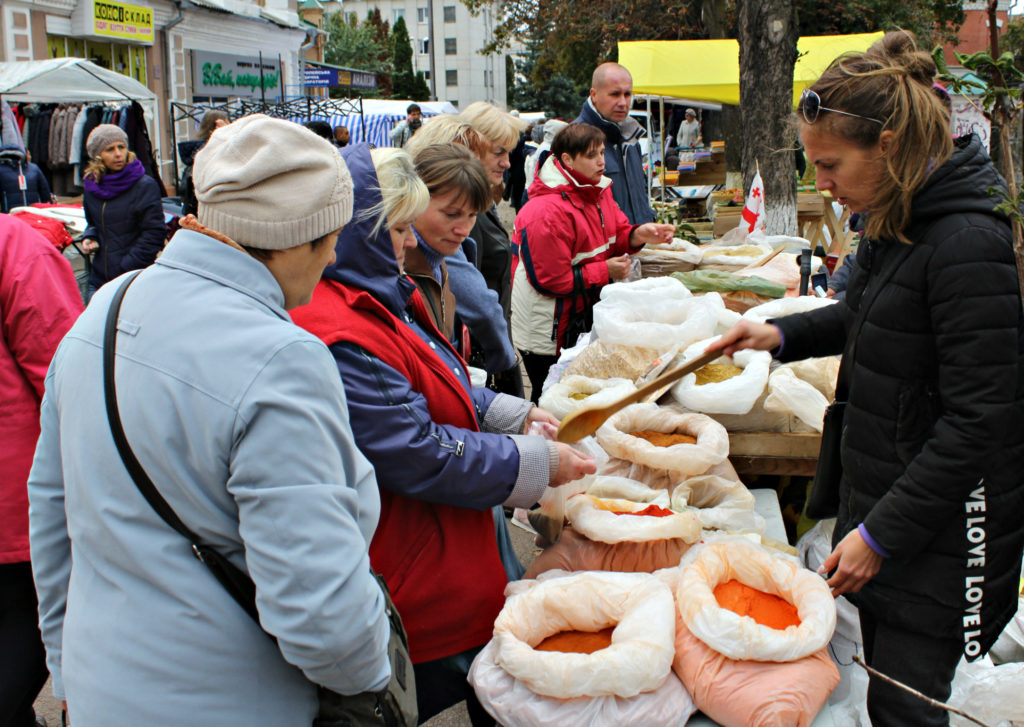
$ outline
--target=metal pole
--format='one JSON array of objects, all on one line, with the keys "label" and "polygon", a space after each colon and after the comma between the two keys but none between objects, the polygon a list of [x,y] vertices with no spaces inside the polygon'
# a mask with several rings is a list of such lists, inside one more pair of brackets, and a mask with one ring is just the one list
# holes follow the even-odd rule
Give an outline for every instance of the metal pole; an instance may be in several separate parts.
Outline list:
[{"label": "metal pole", "polygon": [[438,101],[436,89],[436,75],[435,50],[433,4],[433,0],[427,0],[428,42],[428,52],[430,75],[430,83],[431,101]]},{"label": "metal pole", "polygon": [[258,59],[260,70],[259,68],[260,76],[261,102],[264,106],[266,105],[265,92],[265,88],[263,78],[263,70],[262,53],[260,49]]}]

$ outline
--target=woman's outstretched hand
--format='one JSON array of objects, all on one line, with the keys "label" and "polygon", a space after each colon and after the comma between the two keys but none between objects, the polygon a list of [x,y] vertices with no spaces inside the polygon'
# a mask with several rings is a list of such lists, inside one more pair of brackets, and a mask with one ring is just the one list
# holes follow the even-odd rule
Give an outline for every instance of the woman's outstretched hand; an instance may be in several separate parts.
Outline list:
[{"label": "woman's outstretched hand", "polygon": [[668,224],[652,223],[643,224],[635,228],[630,235],[630,243],[632,247],[639,247],[643,244],[666,244],[671,243],[675,230],[675,226]]},{"label": "woman's outstretched hand", "polygon": [[721,350],[723,355],[731,356],[738,351],[748,349],[771,351],[779,347],[782,342],[781,332],[777,326],[770,324],[760,324],[749,321],[741,320],[728,331],[708,346],[705,351]]}]

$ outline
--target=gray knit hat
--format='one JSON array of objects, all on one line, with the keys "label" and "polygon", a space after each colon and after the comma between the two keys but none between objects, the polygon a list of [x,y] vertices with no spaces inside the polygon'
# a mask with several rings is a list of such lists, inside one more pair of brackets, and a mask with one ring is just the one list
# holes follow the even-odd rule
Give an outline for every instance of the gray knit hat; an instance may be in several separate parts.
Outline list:
[{"label": "gray knit hat", "polygon": [[353,204],[353,182],[346,165],[334,145],[295,123],[262,115],[249,115],[215,131],[195,159],[193,174],[200,223],[247,247],[272,250],[291,248],[320,238],[345,226],[351,220]]},{"label": "gray knit hat", "polygon": [[90,159],[98,158],[100,153],[111,144],[119,141],[128,146],[128,139],[126,133],[119,126],[112,124],[101,124],[93,129],[89,135],[86,142],[86,151]]}]

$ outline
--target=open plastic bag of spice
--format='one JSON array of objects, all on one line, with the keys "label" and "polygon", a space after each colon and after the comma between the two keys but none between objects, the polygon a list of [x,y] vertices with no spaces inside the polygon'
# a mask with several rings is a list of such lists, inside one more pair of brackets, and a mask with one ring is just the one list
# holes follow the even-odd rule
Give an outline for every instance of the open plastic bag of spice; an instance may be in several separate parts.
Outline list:
[{"label": "open plastic bag of spice", "polygon": [[[673,398],[682,406],[691,411],[707,413],[743,415],[749,412],[767,387],[772,355],[765,351],[745,350],[737,352],[732,358],[723,356],[693,373],[687,374],[672,389]],[[686,349],[682,358],[683,362],[699,357],[714,339],[709,338],[695,343]]]},{"label": "open plastic bag of spice", "polygon": [[654,488],[668,489],[683,478],[705,473],[712,467],[726,460],[729,449],[728,435],[724,427],[705,415],[693,413],[683,413],[651,403],[628,406],[608,419],[594,436],[611,459],[599,468],[598,474],[623,476]]},{"label": "open plastic bag of spice", "polygon": [[[682,561],[683,573],[677,596],[679,612],[684,624],[699,639],[716,651],[732,659],[783,662],[799,659],[824,648],[832,637],[836,624],[835,602],[822,576],[801,567],[795,558],[782,557],[778,552],[736,536],[719,536],[689,550]],[[754,604],[763,603],[766,610],[792,609],[795,622],[781,629],[757,621],[757,615],[742,615],[722,606],[720,588],[734,582],[775,599],[757,598]]]},{"label": "open plastic bag of spice", "polygon": [[650,574],[587,572],[544,579],[517,589],[506,601],[494,624],[495,662],[509,674],[528,686],[534,693],[561,699],[608,696],[631,697],[657,689],[667,679],[673,658],[675,621],[672,590]]},{"label": "open plastic bag of spice", "polygon": [[671,496],[671,504],[673,509],[693,508],[703,528],[734,532],[754,532],[762,535],[767,527],[764,518],[755,512],[755,498],[748,488],[738,479],[728,479],[712,474],[707,474],[686,479],[673,488]]},{"label": "open plastic bag of spice", "polygon": [[718,320],[718,311],[725,307],[720,295],[714,293],[703,296],[678,299],[628,300],[618,299],[602,300],[593,307],[593,330],[601,341],[626,345],[663,350],[669,346],[701,340],[712,335]]},{"label": "open plastic bag of spice", "polygon": [[528,578],[553,569],[576,571],[648,572],[678,565],[685,551],[701,537],[701,524],[695,511],[685,508],[671,509],[668,491],[651,489],[637,482],[619,477],[594,475],[578,481],[585,485],[585,491],[573,495],[566,500],[566,515],[571,527],[564,528],[557,544],[547,548],[536,558],[526,574]]},{"label": "open plastic bag of spice", "polygon": [[622,378],[633,381],[643,374],[660,355],[661,348],[644,348],[607,342],[600,340],[594,340],[577,354],[565,368],[562,377],[576,375],[600,379]]},{"label": "open plastic bag of spice", "polygon": [[620,378],[602,379],[575,375],[565,376],[543,392],[538,405],[560,419],[579,408],[601,406],[615,401],[635,391],[637,387],[629,380]]},{"label": "open plastic bag of spice", "polygon": [[712,536],[684,556],[676,591],[677,613],[676,656],[673,669],[690,692],[699,709],[720,724],[735,727],[809,726],[839,682],[839,675],[825,648],[835,623],[835,609],[827,587],[818,575],[802,569],[794,560],[739,536]]},{"label": "open plastic bag of spice", "polygon": [[671,670],[674,647],[674,610],[670,587],[648,574],[589,573],[571,574],[552,571],[538,579],[509,584],[506,603],[495,624],[495,637],[474,660],[468,678],[483,706],[500,724],[536,727],[563,727],[567,725],[671,725],[682,727],[695,711],[691,698]]},{"label": "open plastic bag of spice", "polygon": [[773,251],[769,245],[753,242],[748,239],[740,244],[734,245],[723,245],[717,244],[704,247],[701,263],[702,266],[719,265],[739,268],[756,263],[765,256]]},{"label": "open plastic bag of spice", "polygon": [[823,418],[829,402],[813,385],[798,378],[792,369],[780,367],[770,374],[768,381],[768,395],[764,402],[765,411],[792,414],[816,431],[821,432],[823,427]]}]

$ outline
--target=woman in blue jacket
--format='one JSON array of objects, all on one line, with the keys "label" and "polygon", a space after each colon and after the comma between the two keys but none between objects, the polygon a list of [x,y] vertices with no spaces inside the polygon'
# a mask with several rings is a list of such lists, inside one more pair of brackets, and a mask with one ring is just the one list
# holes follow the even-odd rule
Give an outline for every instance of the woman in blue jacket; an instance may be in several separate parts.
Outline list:
[{"label": "woman in blue jacket", "polygon": [[86,145],[90,161],[83,176],[84,190],[83,200],[88,226],[83,234],[83,250],[87,253],[94,253],[89,281],[90,295],[103,284],[127,271],[144,268],[152,263],[163,246],[166,232],[161,200],[162,192],[156,180],[146,175],[143,165],[127,147],[127,135],[119,127],[111,124],[101,124],[90,133]]}]

